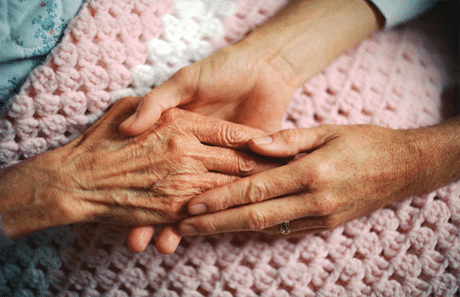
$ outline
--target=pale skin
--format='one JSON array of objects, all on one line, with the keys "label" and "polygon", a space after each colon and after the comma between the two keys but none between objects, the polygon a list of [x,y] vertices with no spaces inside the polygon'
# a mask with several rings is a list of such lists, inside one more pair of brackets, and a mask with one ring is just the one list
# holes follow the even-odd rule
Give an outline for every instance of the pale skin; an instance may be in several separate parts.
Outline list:
[{"label": "pale skin", "polygon": [[99,121],[68,145],[24,161],[0,172],[0,211],[5,231],[11,238],[16,239],[35,231],[51,227],[82,222],[99,222],[126,226],[151,224],[156,225],[173,223],[187,216],[186,204],[189,199],[205,191],[266,169],[279,166],[280,162],[272,162],[237,150],[245,149],[250,138],[262,134],[258,130],[178,109],[170,109],[148,130],[136,137],[129,137],[120,133],[117,128],[136,108],[140,98],[126,98],[117,103]]},{"label": "pale skin", "polygon": [[[144,97],[134,115],[120,126],[120,130],[127,135],[136,135],[143,132],[156,122],[162,112],[172,107],[177,106],[205,115],[220,118],[254,127],[269,132],[274,132],[279,129],[282,118],[295,90],[307,80],[323,69],[332,61],[381,27],[384,23],[381,15],[366,0],[298,0],[292,1],[277,14],[238,43],[218,51],[207,58],[182,69],[171,78]],[[136,227],[129,232],[126,243],[132,251],[141,251],[146,248],[154,232],[154,227]],[[168,226],[158,235],[157,242],[166,248],[161,251],[170,253],[175,250],[181,237],[175,228]]]}]

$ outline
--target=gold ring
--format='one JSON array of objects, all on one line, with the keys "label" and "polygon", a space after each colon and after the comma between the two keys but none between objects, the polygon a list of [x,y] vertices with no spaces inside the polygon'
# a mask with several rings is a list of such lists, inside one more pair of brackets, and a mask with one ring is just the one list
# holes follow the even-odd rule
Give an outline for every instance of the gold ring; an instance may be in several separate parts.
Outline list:
[{"label": "gold ring", "polygon": [[279,226],[279,230],[282,235],[289,235],[291,232],[290,226],[290,222],[288,221],[286,221],[282,223]]}]

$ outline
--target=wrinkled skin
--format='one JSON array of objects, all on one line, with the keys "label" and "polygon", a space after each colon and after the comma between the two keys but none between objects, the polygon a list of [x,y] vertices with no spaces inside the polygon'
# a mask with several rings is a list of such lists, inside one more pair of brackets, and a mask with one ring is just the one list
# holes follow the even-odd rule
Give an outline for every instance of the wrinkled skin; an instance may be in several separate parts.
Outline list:
[{"label": "wrinkled skin", "polygon": [[[250,51],[241,51],[237,45],[230,48],[225,48],[200,61],[181,69],[167,81],[145,96],[134,114],[120,126],[120,130],[127,135],[136,135],[151,127],[164,111],[176,106],[208,116],[246,125],[266,131],[271,132],[278,130],[286,109],[294,92],[294,88],[285,82],[266,61],[258,59],[252,55]],[[129,249],[136,252],[143,251],[147,246],[154,233],[155,228],[151,226],[133,228],[128,234],[126,243]],[[166,227],[156,240],[160,244],[159,251],[166,253],[173,252],[181,239],[174,227]]]},{"label": "wrinkled skin", "polygon": [[3,171],[0,185],[2,196],[0,207],[6,230],[13,238],[48,227],[86,221],[129,225],[174,223],[187,214],[185,205],[190,198],[207,190],[236,180],[241,177],[272,167],[275,163],[267,163],[246,153],[233,149],[243,148],[252,136],[260,134],[257,130],[177,109],[168,109],[151,129],[136,137],[131,137],[121,134],[118,130],[119,124],[134,112],[139,98],[127,98],[118,103],[108,111],[105,116],[79,137],[64,147],[43,154]]}]

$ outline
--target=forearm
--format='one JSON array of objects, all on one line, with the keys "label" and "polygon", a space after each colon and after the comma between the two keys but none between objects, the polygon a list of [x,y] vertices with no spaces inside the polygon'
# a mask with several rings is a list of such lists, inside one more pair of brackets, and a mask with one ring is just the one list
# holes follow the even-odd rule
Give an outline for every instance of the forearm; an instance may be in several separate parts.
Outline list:
[{"label": "forearm", "polygon": [[435,189],[460,179],[460,116],[458,116],[442,124],[427,128],[422,128],[418,130],[414,130],[417,136],[416,146],[420,153],[419,162],[421,165],[419,171],[420,181],[420,185],[427,192]]},{"label": "forearm", "polygon": [[237,45],[248,49],[270,65],[286,82],[294,88],[298,87],[307,80],[326,67],[329,63],[377,30],[382,24],[382,19],[378,12],[371,4],[364,0],[297,0],[290,3],[270,20],[250,34],[247,38]]},{"label": "forearm", "polygon": [[[51,191],[50,182],[47,181],[49,177],[48,173],[41,170],[36,166],[42,157],[41,155],[20,164],[6,169],[0,172],[0,211],[3,223],[3,228],[10,237],[14,239],[18,238],[32,232],[51,227],[68,223],[65,219],[65,214],[59,211],[58,201]],[[49,164],[49,169],[58,168],[58,164]]]}]

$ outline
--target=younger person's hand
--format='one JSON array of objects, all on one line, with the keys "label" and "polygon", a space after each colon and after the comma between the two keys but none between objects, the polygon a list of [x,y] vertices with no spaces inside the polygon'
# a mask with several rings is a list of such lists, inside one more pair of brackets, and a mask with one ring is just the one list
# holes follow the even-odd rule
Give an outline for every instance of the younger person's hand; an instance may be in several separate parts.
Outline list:
[{"label": "younger person's hand", "polygon": [[122,132],[129,135],[137,135],[149,129],[158,119],[165,110],[177,106],[204,115],[246,125],[255,128],[272,132],[278,130],[288,104],[294,92],[294,88],[288,85],[271,66],[241,45],[237,44],[219,51],[202,60],[181,69],[168,80],[153,90],[142,99],[135,113],[119,127]]}]

